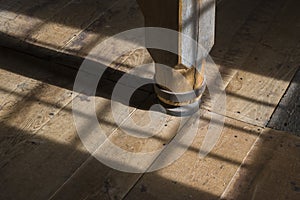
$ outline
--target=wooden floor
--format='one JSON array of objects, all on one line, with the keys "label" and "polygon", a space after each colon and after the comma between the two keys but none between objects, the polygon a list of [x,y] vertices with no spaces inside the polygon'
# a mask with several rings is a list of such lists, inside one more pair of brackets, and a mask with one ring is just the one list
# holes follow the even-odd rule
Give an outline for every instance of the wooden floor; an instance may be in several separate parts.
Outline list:
[{"label": "wooden floor", "polygon": [[[266,127],[276,128],[276,122],[269,123],[274,111],[278,122],[286,118],[275,111],[298,70],[300,61],[300,0],[252,0],[220,1],[217,8],[216,43],[211,55],[220,69],[226,87],[227,101],[225,124],[220,139],[210,154],[203,159],[199,158],[198,151],[204,139],[212,113],[210,100],[206,97],[202,106],[201,127],[192,145],[184,155],[171,165],[158,171],[144,174],[130,174],[111,169],[93,158],[80,141],[73,121],[72,110],[72,101],[76,96],[72,90],[75,76],[82,60],[96,44],[121,31],[143,26],[143,18],[135,1],[131,0],[114,1],[110,0],[62,0],[58,1],[44,0],[0,0],[0,138],[0,199],[178,199],[300,199],[300,138],[289,133],[277,131]],[[156,137],[161,139],[139,140],[124,134],[113,119],[110,106],[111,93],[116,81],[133,67],[145,63],[152,62],[146,49],[139,49],[121,57],[112,65],[103,78],[96,97],[96,104],[99,123],[103,124],[110,140],[124,149],[136,152],[145,151],[161,147],[171,140],[175,133],[177,118],[169,116],[166,126]],[[148,112],[140,106],[152,99],[154,93],[148,88],[139,91],[131,107],[131,117],[140,122],[147,120]],[[99,61],[99,55],[91,55],[94,61]]]}]

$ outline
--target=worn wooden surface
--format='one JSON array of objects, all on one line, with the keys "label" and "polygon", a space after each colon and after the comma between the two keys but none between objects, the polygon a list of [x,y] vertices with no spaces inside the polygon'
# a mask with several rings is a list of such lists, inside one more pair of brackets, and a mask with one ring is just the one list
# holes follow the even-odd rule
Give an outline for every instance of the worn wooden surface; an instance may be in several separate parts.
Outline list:
[{"label": "worn wooden surface", "polygon": [[268,200],[275,199],[292,199],[294,200],[299,199],[300,195],[300,158],[300,138],[292,135],[289,133],[277,131],[270,129],[265,129],[249,154],[241,167],[234,177],[231,183],[222,197],[224,199],[264,199]]},{"label": "worn wooden surface", "polygon": [[[285,92],[289,84],[298,68],[298,55],[294,52],[298,52],[299,46],[300,22],[299,14],[295,7],[300,3],[297,1],[286,1],[283,6],[281,1],[274,7],[268,4],[263,7],[264,4],[269,3],[264,1],[259,9],[263,10],[264,15],[257,18],[254,14],[252,21],[256,21],[256,24],[264,23],[268,18],[263,16],[269,16],[271,12],[275,18],[267,25],[268,29],[264,30],[263,34],[255,46],[249,54],[248,58],[241,64],[236,74],[227,87],[227,115],[254,124],[265,126],[268,122],[276,106]],[[250,38],[252,34],[251,32],[253,29],[256,36],[255,30],[250,27],[245,33]],[[286,21],[293,22],[294,26],[290,27],[286,26]],[[247,40],[243,40],[244,46],[248,46]],[[285,39],[278,40],[278,37]],[[228,62],[229,58],[224,62]]]},{"label": "worn wooden surface", "polygon": [[[211,53],[221,72],[227,94],[227,104],[226,121],[221,138],[210,154],[204,159],[198,158],[198,151],[209,123],[211,104],[207,95],[202,108],[201,127],[193,144],[181,158],[171,165],[156,172],[141,174],[122,173],[106,166],[95,159],[84,147],[77,134],[72,115],[72,88],[76,71],[82,59],[96,44],[121,31],[143,25],[143,18],[136,2],[131,0],[117,1],[61,1],[14,1],[2,0],[1,4],[0,21],[0,44],[34,56],[31,56],[1,48],[0,53],[0,158],[0,199],[7,199],[50,199],[153,199],[189,199],[248,198],[248,194],[255,199],[281,198],[298,199],[299,193],[299,146],[297,138],[265,128],[266,124],[286,91],[298,67],[299,59],[299,24],[298,1],[294,0],[283,1],[279,0],[271,1],[257,0],[221,1],[217,9],[216,44]],[[157,136],[147,140],[135,138],[124,133],[112,119],[110,104],[111,93],[116,81],[125,73],[139,64],[153,62],[145,49],[139,49],[123,56],[113,63],[101,81],[96,98],[98,117],[111,141],[129,151],[134,152],[154,150],[163,146],[176,134],[177,118],[170,117]],[[149,118],[147,110],[153,99],[152,90],[144,87],[138,93],[130,110],[130,115],[138,124],[145,124]],[[77,8],[90,8],[90,12],[76,13]],[[137,129],[137,133],[152,134],[150,130],[143,130]],[[284,188],[284,191],[279,189],[272,195],[274,185]],[[95,61],[99,60],[96,53],[90,57]],[[145,165],[150,165],[152,161],[145,161]],[[259,172],[260,176],[253,176]],[[281,168],[272,167],[277,165]]]},{"label": "worn wooden surface", "polygon": [[[225,52],[222,48],[218,47],[218,42],[212,52],[216,63],[222,63],[221,71],[229,72],[231,78],[226,88],[227,100],[227,110],[226,115],[253,124],[264,126],[267,124],[273,112],[286,90],[298,67],[296,50],[297,52],[299,39],[294,35],[294,31],[300,33],[298,28],[290,27],[286,27],[286,21],[292,21],[298,27],[299,19],[295,17],[298,13],[294,6],[300,3],[295,1],[272,1],[274,2],[259,1],[256,5],[255,9],[251,12],[233,37]],[[276,34],[286,34],[281,41],[277,39]],[[282,48],[277,48],[270,46],[274,43],[278,47],[282,44]],[[271,45],[267,45],[262,41],[269,41]],[[220,42],[224,44],[221,37]],[[290,40],[294,41],[293,45]],[[209,108],[210,104],[205,107]],[[290,44],[288,47],[286,43]]]},{"label": "worn wooden surface", "polygon": [[207,112],[203,117],[203,124],[200,125],[200,128],[195,140],[186,153],[179,159],[171,165],[163,169],[156,172],[145,174],[138,182],[126,197],[125,199],[211,199],[215,199],[220,196],[236,171],[259,134],[260,128],[240,122],[234,120],[226,119],[223,131],[219,141],[210,155],[203,159],[199,158],[199,154],[198,150],[202,143],[209,124],[209,115]]},{"label": "worn wooden surface", "polygon": [[[83,146],[77,134],[72,115],[72,91],[64,88],[72,87],[73,79],[72,72],[68,72],[64,75],[66,69],[61,69],[61,66],[56,65],[58,71],[52,71],[48,63],[35,58],[1,49],[1,80],[4,87],[0,89],[3,94],[1,104],[1,110],[0,114],[1,118],[1,179],[0,187],[7,192],[1,194],[1,199],[22,199],[24,195],[31,199],[47,199],[63,184],[90,155]],[[96,100],[96,108],[99,115],[98,119],[104,126],[103,130],[109,134],[117,128],[110,111],[110,101],[108,97],[114,84],[110,81],[101,81],[101,90],[97,92],[99,96]],[[4,71],[5,67],[20,74],[26,74],[26,76],[38,76],[40,81]],[[141,102],[148,96],[142,92],[135,101]],[[135,59],[130,59],[126,64],[134,64]],[[137,109],[132,108],[132,113]],[[33,182],[37,183],[40,186],[36,186]],[[8,82],[7,78],[13,80]],[[43,67],[41,71],[38,67]]]}]

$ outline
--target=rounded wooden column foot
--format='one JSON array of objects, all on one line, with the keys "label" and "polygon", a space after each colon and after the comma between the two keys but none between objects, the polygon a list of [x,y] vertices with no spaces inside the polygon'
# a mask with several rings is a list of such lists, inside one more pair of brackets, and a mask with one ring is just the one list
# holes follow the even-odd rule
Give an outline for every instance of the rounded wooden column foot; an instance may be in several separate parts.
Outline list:
[{"label": "rounded wooden column foot", "polygon": [[155,83],[154,89],[157,96],[159,102],[166,110],[167,114],[178,116],[183,116],[192,115],[200,109],[201,98],[205,90],[206,86],[205,75],[204,71],[206,63],[205,59],[203,59],[199,70],[194,67],[189,68],[182,65],[177,65],[173,67],[168,67],[157,64],[155,74]]}]

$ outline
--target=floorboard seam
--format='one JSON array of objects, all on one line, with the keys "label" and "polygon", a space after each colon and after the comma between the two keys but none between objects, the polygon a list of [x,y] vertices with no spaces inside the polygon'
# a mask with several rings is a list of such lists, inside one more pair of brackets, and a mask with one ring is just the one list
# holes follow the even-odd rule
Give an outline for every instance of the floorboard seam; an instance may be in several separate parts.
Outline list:
[{"label": "floorboard seam", "polygon": [[248,157],[248,156],[253,149],[256,144],[260,138],[261,135],[263,131],[262,129],[260,133],[253,144],[247,153],[240,165],[233,176],[230,181],[226,187],[224,191],[220,197],[220,198],[218,199],[223,200],[231,185],[234,181],[235,179],[238,175],[240,171],[240,170]]},{"label": "floorboard seam", "polygon": [[[94,158],[93,154],[92,154],[84,161],[83,162],[71,175],[70,177],[65,180],[67,181],[64,181],[62,185],[58,187],[55,191],[48,199],[49,200],[53,199],[58,192],[61,191],[61,190],[72,178],[73,177],[86,165],[88,164],[90,160]],[[112,131],[111,135],[115,133],[126,120],[133,115],[133,113],[137,111],[136,107],[121,124]],[[103,144],[96,148],[96,150],[92,153],[95,153],[105,142]],[[106,139],[109,140],[109,137]]]}]

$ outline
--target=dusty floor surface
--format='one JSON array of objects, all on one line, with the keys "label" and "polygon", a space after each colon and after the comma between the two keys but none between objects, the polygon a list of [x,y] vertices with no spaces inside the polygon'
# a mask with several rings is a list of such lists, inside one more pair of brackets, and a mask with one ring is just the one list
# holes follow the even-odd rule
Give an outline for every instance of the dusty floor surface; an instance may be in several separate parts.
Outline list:
[{"label": "dusty floor surface", "polygon": [[[125,173],[111,168],[96,160],[83,144],[78,136],[72,113],[72,100],[87,102],[90,98],[73,90],[74,78],[83,59],[96,44],[121,31],[143,26],[143,17],[135,1],[129,0],[116,1],[108,0],[63,0],[59,1],[45,0],[1,0],[0,7],[0,176],[0,199],[180,199],[289,199],[296,200],[300,199],[300,138],[290,133],[299,133],[299,109],[300,15],[299,10],[300,0],[252,0],[220,1],[217,7],[216,42],[211,54],[222,75],[227,101],[224,127],[219,121],[210,120],[214,116],[223,116],[212,111],[212,102],[206,92],[201,110],[200,124],[193,142],[182,156],[169,166],[151,173]],[[119,79],[140,64],[152,62],[151,58],[146,50],[142,48],[122,56],[107,69],[101,80],[95,97],[97,117],[108,138],[104,146],[112,142],[128,152],[147,152],[162,148],[171,141],[178,131],[178,118],[166,116],[167,120],[159,131],[151,139],[141,139],[130,136],[114,120],[111,107],[112,91]],[[149,119],[149,108],[155,100],[151,87],[144,87],[137,91],[129,107],[130,114],[118,113],[124,120],[124,125],[131,117],[137,124],[146,124]],[[205,138],[210,122],[222,128],[222,133],[217,143],[210,153],[204,158],[199,158],[199,149]],[[82,127],[87,134],[93,128],[83,114]],[[118,163],[116,152],[110,152],[108,161]],[[95,54],[90,57],[92,63],[99,64],[101,55]],[[154,134],[151,130],[136,129],[132,131]],[[151,165],[153,160],[144,159],[141,165]],[[100,154],[104,149],[93,150],[93,154]],[[281,129],[289,132],[281,132],[273,129]],[[141,77],[131,76],[135,81]],[[92,134],[91,141],[97,141]]]}]

